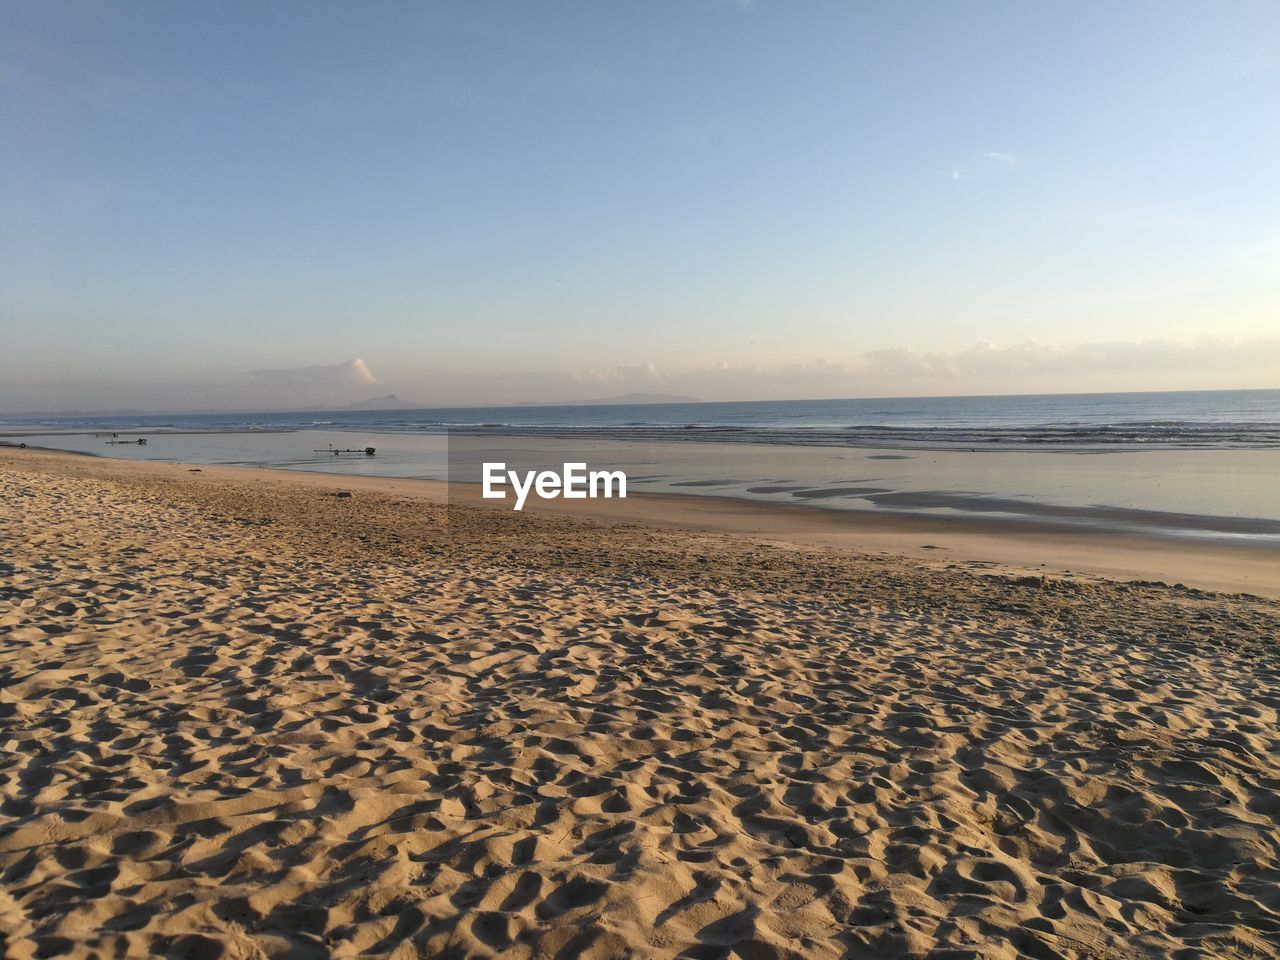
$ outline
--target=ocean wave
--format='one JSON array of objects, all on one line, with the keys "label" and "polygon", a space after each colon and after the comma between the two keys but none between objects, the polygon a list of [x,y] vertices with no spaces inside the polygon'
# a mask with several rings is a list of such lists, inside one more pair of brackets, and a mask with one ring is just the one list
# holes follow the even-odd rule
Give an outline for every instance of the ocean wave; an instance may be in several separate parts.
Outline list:
[{"label": "ocean wave", "polygon": [[512,435],[542,437],[581,437],[585,435],[605,439],[688,442],[743,442],[805,446],[843,446],[945,448],[980,448],[1037,447],[1071,448],[1164,447],[1187,448],[1223,447],[1240,448],[1280,448],[1280,424],[1213,424],[1180,422],[1159,424],[1043,425],[1008,427],[907,427],[884,424],[858,424],[835,429],[792,426],[753,427],[686,423],[678,425],[543,425],[513,424],[453,427],[448,431],[462,435]]},{"label": "ocean wave", "polygon": [[654,405],[458,407],[389,412],[317,410],[265,413],[120,414],[56,417],[41,414],[7,423],[25,433],[42,426],[62,432],[76,429],[206,433],[323,430],[400,434],[438,434],[620,439],[644,441],[748,443],[901,448],[1087,450],[1166,448],[1280,448],[1280,390],[1169,393],[796,401],[759,401]]}]

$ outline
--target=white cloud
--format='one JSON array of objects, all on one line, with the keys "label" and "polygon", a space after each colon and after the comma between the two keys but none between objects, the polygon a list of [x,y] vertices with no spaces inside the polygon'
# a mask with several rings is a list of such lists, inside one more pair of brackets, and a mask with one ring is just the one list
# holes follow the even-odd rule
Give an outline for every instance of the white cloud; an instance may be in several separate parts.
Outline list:
[{"label": "white cloud", "polygon": [[1189,340],[1161,339],[1134,342],[1118,341],[1065,344],[1048,344],[1033,340],[1002,347],[985,341],[965,350],[945,352],[900,348],[870,352],[862,356],[858,373],[932,380],[939,382],[1005,377],[1042,376],[1096,378],[1103,375],[1128,374],[1141,377],[1195,373],[1226,377],[1250,370],[1280,370],[1280,339],[1243,340],[1228,338],[1203,337]]},{"label": "white cloud", "polygon": [[590,384],[643,384],[650,385],[660,383],[664,377],[653,362],[634,365],[621,365],[601,370],[592,369],[568,371],[566,375],[574,382]]},{"label": "white cloud", "polygon": [[652,362],[601,369],[531,372],[495,377],[480,385],[484,395],[468,398],[472,401],[579,400],[607,393],[660,392],[694,396],[707,400],[1099,391],[1203,389],[1280,386],[1280,339],[1239,339],[1204,337],[1190,340],[1164,339],[1053,344],[1030,340],[1004,346],[985,341],[968,348],[946,351],[903,347],[873,351],[845,358],[821,357],[769,365],[737,364],[723,360],[685,369],[663,369]]},{"label": "white cloud", "polygon": [[267,385],[335,389],[372,384],[378,381],[363,359],[355,358],[342,363],[279,369],[262,369],[249,371],[248,375],[251,379]]},{"label": "white cloud", "polygon": [[989,171],[997,167],[1011,167],[1021,165],[1026,158],[1016,154],[998,151],[989,151],[975,155],[973,159],[978,162],[971,165],[966,164],[966,168],[953,168],[949,175],[951,180],[956,181],[967,179],[972,175],[981,176],[984,168]]},{"label": "white cloud", "polygon": [[394,393],[407,400],[436,405],[574,401],[639,392],[691,396],[706,400],[790,399],[855,397],[1262,388],[1280,388],[1280,335],[1246,339],[1219,337],[1054,343],[1030,340],[1009,344],[983,342],[953,350],[900,347],[848,355],[754,363],[730,358],[707,358],[676,367],[644,362],[595,367],[479,373],[472,370],[448,367],[378,379],[363,360],[226,375],[201,382],[170,378],[127,383],[79,374],[33,382],[18,375],[0,384],[0,410],[67,409],[333,409],[382,393]]},{"label": "white cloud", "polygon": [[241,375],[241,383],[237,390],[237,405],[249,405],[261,408],[288,408],[337,406],[369,398],[371,386],[379,381],[363,359],[355,358],[341,363],[276,369],[256,369]]}]

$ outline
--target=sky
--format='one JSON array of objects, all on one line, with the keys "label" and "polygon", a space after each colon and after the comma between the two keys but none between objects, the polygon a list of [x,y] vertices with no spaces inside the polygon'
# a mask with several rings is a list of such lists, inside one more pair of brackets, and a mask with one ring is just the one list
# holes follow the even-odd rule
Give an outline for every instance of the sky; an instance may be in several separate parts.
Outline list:
[{"label": "sky", "polygon": [[301,407],[387,395],[436,404],[575,400],[640,391],[729,399],[1280,387],[1280,5],[1273,2],[972,3],[673,0],[669,2],[96,3],[0,2],[0,411]]}]

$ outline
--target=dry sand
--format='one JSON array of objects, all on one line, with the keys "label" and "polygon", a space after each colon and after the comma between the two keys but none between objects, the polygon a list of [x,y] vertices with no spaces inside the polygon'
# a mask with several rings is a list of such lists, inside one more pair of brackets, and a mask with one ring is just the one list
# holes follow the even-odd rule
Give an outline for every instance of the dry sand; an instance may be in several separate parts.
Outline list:
[{"label": "dry sand", "polygon": [[1087,579],[1033,579],[966,562],[866,557],[804,545],[777,546],[714,534],[453,506],[329,478],[251,479],[232,473],[0,451],[0,947],[4,956],[523,956],[568,957],[1272,957],[1280,953],[1280,663],[1275,600]]}]

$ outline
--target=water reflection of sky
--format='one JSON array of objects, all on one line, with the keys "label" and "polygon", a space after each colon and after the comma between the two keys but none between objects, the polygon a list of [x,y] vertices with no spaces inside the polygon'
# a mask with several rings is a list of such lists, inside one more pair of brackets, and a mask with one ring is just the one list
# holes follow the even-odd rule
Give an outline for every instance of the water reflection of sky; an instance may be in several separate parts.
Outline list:
[{"label": "water reflection of sky", "polygon": [[[528,437],[448,437],[441,435],[310,430],[297,432],[150,434],[146,446],[107,445],[107,437],[82,434],[25,438],[29,443],[128,459],[268,467],[352,475],[479,481],[482,462],[504,461],[513,469],[559,469],[565,461],[627,472],[631,491],[724,496],[846,510],[886,510],[955,516],[980,514],[1122,528],[1129,527],[1228,537],[1257,537],[1280,544],[1280,498],[1273,478],[1280,475],[1280,450],[1157,450],[1097,454],[1027,451],[922,451],[892,454],[876,449],[712,443],[631,442],[596,438],[577,440]],[[343,449],[375,446],[377,455],[327,453],[329,445]]]}]

